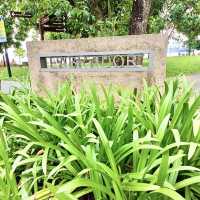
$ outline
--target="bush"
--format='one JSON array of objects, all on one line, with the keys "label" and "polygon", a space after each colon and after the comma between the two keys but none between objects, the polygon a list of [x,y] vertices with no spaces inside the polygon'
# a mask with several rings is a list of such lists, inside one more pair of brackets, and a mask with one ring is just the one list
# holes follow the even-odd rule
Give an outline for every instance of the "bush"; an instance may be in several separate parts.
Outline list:
[{"label": "bush", "polygon": [[98,95],[96,87],[92,87],[90,92],[83,90],[77,94],[68,83],[59,89],[57,95],[49,94],[43,98],[29,90],[16,91],[11,95],[0,94],[1,131],[0,158],[0,199],[35,199],[39,200],[52,199],[66,199],[73,200],[77,199],[114,200],[139,200],[172,199],[179,200],[188,199],[196,200],[200,198],[200,96],[194,96],[190,87],[180,88],[180,81],[170,81],[162,91],[155,87],[145,87],[144,91],[127,91],[111,87],[103,90]]}]

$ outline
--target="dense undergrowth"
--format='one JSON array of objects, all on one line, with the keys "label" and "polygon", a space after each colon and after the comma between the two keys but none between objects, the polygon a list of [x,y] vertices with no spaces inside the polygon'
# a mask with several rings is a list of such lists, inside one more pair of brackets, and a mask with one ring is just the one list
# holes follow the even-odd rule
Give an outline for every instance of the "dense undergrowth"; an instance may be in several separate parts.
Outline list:
[{"label": "dense undergrowth", "polygon": [[191,89],[178,81],[169,81],[162,92],[157,87],[145,87],[143,92],[122,90],[111,87],[107,89],[103,88],[101,93],[93,86],[89,92],[83,90],[77,94],[68,83],[62,86],[56,95],[49,94],[44,98],[40,97],[29,90],[16,91],[11,95],[0,94],[0,138],[0,198],[5,200],[32,199],[42,200],[51,199],[75,200],[79,199],[110,200],[165,200],[169,199],[180,200],[200,200],[200,96],[194,96]]}]

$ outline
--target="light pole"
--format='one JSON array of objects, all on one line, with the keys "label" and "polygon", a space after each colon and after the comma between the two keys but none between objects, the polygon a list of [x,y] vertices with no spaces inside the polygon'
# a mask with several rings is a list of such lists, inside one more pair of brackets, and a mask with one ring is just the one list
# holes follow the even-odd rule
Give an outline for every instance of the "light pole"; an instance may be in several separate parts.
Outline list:
[{"label": "light pole", "polygon": [[10,65],[9,56],[8,56],[6,44],[4,44],[5,60],[8,72],[9,77],[12,77],[12,74]]}]

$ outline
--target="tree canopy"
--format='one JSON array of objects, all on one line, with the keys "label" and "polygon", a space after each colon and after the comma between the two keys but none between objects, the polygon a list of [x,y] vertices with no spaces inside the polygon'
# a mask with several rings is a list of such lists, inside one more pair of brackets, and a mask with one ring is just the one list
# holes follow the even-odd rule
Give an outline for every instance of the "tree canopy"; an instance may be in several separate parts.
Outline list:
[{"label": "tree canopy", "polygon": [[[1,0],[0,9],[0,15],[4,16],[5,19],[6,29],[8,40],[8,46],[13,45],[17,47],[20,45],[20,41],[23,41],[27,36],[30,29],[38,30],[38,22],[41,17],[47,15],[66,16],[65,25],[66,29],[66,33],[48,33],[46,37],[55,39],[60,38],[70,38],[109,35],[127,35],[131,24],[131,17],[136,10],[132,9],[135,5],[136,0],[59,0],[42,0],[44,1],[36,0],[35,1],[29,0],[6,0],[8,1]],[[147,33],[159,32],[166,27],[174,27],[179,31],[187,35],[190,40],[193,40],[199,34],[200,26],[200,0],[148,0],[150,8],[147,18],[147,23],[145,31]],[[10,11],[18,11],[32,14],[33,17],[29,19],[23,18],[19,18],[15,19],[10,16]],[[143,8],[142,12],[145,12],[145,8]]]}]

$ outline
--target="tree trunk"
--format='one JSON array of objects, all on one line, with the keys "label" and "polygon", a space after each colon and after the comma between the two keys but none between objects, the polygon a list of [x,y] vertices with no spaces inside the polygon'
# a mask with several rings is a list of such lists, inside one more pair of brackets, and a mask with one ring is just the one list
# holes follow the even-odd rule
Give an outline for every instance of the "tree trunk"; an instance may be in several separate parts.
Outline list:
[{"label": "tree trunk", "polygon": [[73,0],[68,0],[69,3],[73,6],[75,6],[75,1]]},{"label": "tree trunk", "polygon": [[189,44],[188,51],[188,55],[191,56],[191,46]]},{"label": "tree trunk", "polygon": [[147,29],[148,20],[150,12],[152,0],[133,0],[133,4],[131,17],[130,21],[129,32],[130,35],[137,35],[146,33]]},{"label": "tree trunk", "polygon": [[3,66],[6,67],[5,56],[3,54]]},{"label": "tree trunk", "polygon": [[[152,0],[133,0],[132,12],[130,22],[129,31],[129,35],[138,35],[146,33],[147,30],[148,20],[150,12]],[[142,65],[143,63],[143,56],[137,56],[136,59],[136,64],[138,65]]]},{"label": "tree trunk", "polygon": [[99,0],[91,0],[89,1],[90,3],[90,7],[91,5],[92,12],[96,17],[98,19],[103,19],[103,12],[99,6]]}]

